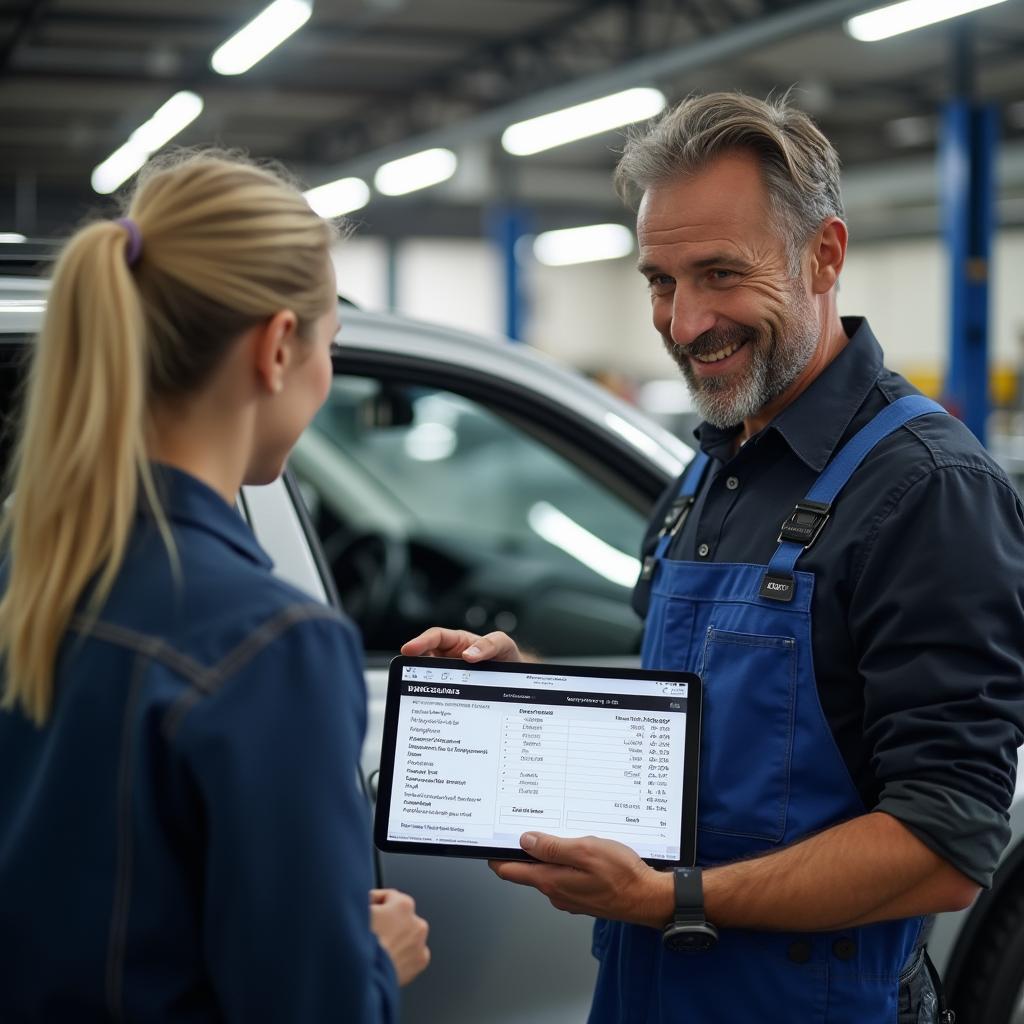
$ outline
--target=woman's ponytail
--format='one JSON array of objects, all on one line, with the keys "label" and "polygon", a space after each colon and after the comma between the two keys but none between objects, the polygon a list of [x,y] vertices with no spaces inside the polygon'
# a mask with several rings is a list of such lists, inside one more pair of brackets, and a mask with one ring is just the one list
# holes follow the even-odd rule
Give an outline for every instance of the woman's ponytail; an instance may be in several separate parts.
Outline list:
[{"label": "woman's ponytail", "polygon": [[91,598],[97,607],[108,593],[123,556],[137,508],[140,467],[146,472],[144,412],[147,374],[142,306],[127,256],[133,239],[124,225],[111,221],[90,224],[72,239],[57,262],[28,387],[24,428],[14,457],[13,492],[2,530],[8,570],[7,586],[0,602],[0,649],[6,664],[2,707],[20,706],[39,725],[47,719],[53,699],[52,682],[59,643],[89,582],[99,573]]}]

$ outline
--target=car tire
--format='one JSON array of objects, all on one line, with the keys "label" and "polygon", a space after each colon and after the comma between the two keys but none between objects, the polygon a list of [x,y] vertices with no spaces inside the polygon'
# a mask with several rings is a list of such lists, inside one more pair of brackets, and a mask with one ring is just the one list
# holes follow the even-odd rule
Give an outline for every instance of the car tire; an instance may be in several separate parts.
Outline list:
[{"label": "car tire", "polygon": [[1017,871],[986,918],[963,965],[953,1003],[958,1024],[1024,1024],[1024,871]]}]

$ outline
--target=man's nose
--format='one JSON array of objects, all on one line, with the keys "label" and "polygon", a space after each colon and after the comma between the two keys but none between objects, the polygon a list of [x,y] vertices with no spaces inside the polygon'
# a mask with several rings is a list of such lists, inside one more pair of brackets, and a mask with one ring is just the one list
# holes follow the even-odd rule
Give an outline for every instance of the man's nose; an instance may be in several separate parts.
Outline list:
[{"label": "man's nose", "polygon": [[688,346],[698,337],[714,327],[716,319],[714,311],[705,303],[693,297],[681,293],[677,290],[673,301],[669,334],[672,341],[682,347]]}]

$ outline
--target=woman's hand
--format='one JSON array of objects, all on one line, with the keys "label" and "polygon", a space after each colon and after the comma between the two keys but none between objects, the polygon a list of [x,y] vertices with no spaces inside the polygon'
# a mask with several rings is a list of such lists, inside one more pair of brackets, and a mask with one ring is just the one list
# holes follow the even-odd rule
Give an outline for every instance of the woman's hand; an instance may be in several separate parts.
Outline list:
[{"label": "woman's hand", "polygon": [[491,660],[518,662],[530,661],[521,652],[513,639],[503,632],[493,632],[482,636],[463,630],[448,629],[440,627],[432,627],[401,646],[401,654],[409,656],[426,656],[460,658],[470,663]]},{"label": "woman's hand", "polygon": [[430,951],[427,945],[428,922],[415,913],[415,904],[412,898],[406,894],[394,889],[375,889],[370,891],[370,919],[371,929],[393,962],[399,984],[405,986],[420,974],[430,963]]}]

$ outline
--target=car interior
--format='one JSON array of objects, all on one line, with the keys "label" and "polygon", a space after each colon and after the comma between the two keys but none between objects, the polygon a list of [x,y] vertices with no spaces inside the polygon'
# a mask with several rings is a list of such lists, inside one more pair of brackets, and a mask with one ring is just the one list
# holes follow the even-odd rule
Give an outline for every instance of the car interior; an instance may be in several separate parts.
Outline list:
[{"label": "car interior", "polygon": [[627,603],[639,567],[636,556],[644,526],[640,513],[565,458],[482,404],[443,389],[349,376],[338,378],[325,405],[297,447],[290,461],[345,608],[361,626],[370,657],[393,654],[403,641],[431,624],[444,623],[482,633],[497,629],[513,632],[524,646],[546,657],[631,655],[637,652],[641,625]]}]

